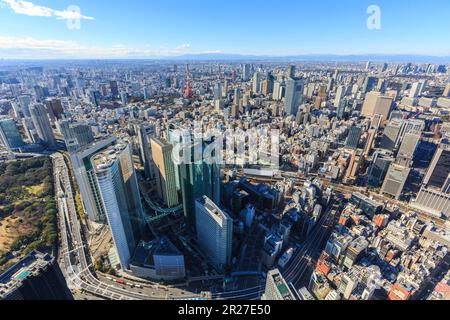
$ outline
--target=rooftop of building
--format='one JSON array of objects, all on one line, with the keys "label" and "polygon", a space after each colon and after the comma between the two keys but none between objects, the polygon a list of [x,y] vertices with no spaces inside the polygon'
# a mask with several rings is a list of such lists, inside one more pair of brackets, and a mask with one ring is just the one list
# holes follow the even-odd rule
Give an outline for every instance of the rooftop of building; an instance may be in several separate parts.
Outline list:
[{"label": "rooftop of building", "polygon": [[166,237],[162,237],[161,239],[155,240],[149,242],[141,241],[136,248],[133,256],[131,260],[133,265],[146,266],[150,267],[154,266],[154,256],[182,256],[182,254]]},{"label": "rooftop of building", "polygon": [[213,201],[206,196],[205,196],[198,198],[196,201],[200,203],[212,214],[216,216],[220,216],[222,219],[226,218],[230,218],[228,214],[224,211],[219,208]]},{"label": "rooftop of building", "polygon": [[278,270],[274,270],[271,272],[269,272],[268,276],[272,277],[272,278],[279,293],[280,293],[284,300],[295,300],[295,298],[281,274]]},{"label": "rooftop of building", "polygon": [[127,148],[127,144],[122,143],[118,143],[118,144],[111,146],[106,149],[101,151],[93,156],[92,159],[93,164],[96,169],[97,172],[100,172],[106,170],[111,167],[118,158],[119,155]]},{"label": "rooftop of building", "polygon": [[40,273],[42,269],[53,263],[54,258],[48,254],[45,254],[37,251],[33,251],[30,253],[15,264],[2,274],[0,276],[0,298],[21,285],[22,282],[29,277],[31,277]]}]

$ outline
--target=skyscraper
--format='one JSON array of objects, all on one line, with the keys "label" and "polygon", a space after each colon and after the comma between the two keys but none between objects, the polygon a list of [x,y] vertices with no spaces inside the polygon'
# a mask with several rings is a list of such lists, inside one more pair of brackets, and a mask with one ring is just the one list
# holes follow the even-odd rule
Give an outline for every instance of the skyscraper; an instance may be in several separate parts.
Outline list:
[{"label": "skyscraper", "polygon": [[444,90],[443,97],[445,97],[450,98],[450,83],[448,83],[445,88]]},{"label": "skyscraper", "polygon": [[334,106],[337,108],[339,108],[341,104],[341,102],[345,95],[346,89],[346,87],[344,86],[340,86],[337,88],[336,95],[334,102]]},{"label": "skyscraper", "polygon": [[[441,145],[438,149],[430,165],[426,175],[423,182],[425,185],[439,189],[441,189],[447,186],[450,173],[450,148],[446,145]],[[448,190],[443,190],[441,191],[448,192]]]},{"label": "skyscraper", "polygon": [[349,133],[346,142],[346,147],[350,148],[351,149],[357,149],[358,147],[362,132],[362,131],[361,127],[355,126],[351,126],[349,130]]},{"label": "skyscraper", "polygon": [[422,93],[427,84],[427,81],[425,80],[421,80],[421,81],[413,83],[411,88],[410,90],[409,97],[412,98],[416,98],[422,95]]},{"label": "skyscraper", "polygon": [[106,221],[105,209],[101,198],[96,177],[95,176],[94,168],[91,162],[91,157],[102,150],[114,144],[116,140],[115,136],[108,137],[110,138],[95,142],[84,147],[71,154],[71,160],[74,171],[81,196],[84,207],[89,220],[99,223],[105,223]]},{"label": "skyscraper", "polygon": [[151,124],[149,125],[139,124],[136,129],[137,133],[137,137],[139,148],[139,155],[141,163],[144,168],[144,174],[147,179],[152,179],[154,175],[152,164],[152,153],[150,141],[150,138],[156,136],[156,132],[155,125]]},{"label": "skyscraper", "polygon": [[132,254],[142,236],[145,226],[145,219],[142,207],[138,186],[136,174],[134,168],[131,147],[127,144],[118,143],[92,156],[91,161],[95,174],[101,199],[104,206],[105,212],[122,269],[128,269]]},{"label": "skyscraper", "polygon": [[372,91],[375,87],[377,83],[378,79],[375,77],[370,76],[366,77],[363,87],[363,92],[366,93]]},{"label": "skyscraper", "polygon": [[49,119],[48,113],[46,107],[42,104],[35,104],[31,106],[30,111],[33,123],[37,133],[42,143],[51,148],[56,147],[56,141]]},{"label": "skyscraper", "polygon": [[214,85],[214,99],[216,100],[220,100],[222,97],[222,86],[220,82]]},{"label": "skyscraper", "polygon": [[368,117],[377,114],[383,115],[383,119],[388,119],[391,111],[393,100],[391,97],[382,96],[380,92],[369,92],[366,96],[361,112],[363,115]]},{"label": "skyscraper", "polygon": [[111,94],[114,98],[118,98],[116,97],[119,96],[119,91],[117,81],[113,80],[110,81],[110,86]]},{"label": "skyscraper", "polygon": [[86,123],[82,122],[72,122],[68,120],[64,120],[59,122],[60,130],[64,137],[67,148],[70,153],[74,152],[83,147],[94,142],[94,137],[92,131],[91,126]]},{"label": "skyscraper", "polygon": [[67,285],[63,275],[55,258],[47,254],[36,251],[32,251],[12,266],[0,276],[0,300],[28,300],[32,301],[41,300],[73,300],[73,297]]},{"label": "skyscraper", "polygon": [[403,125],[403,121],[393,120],[387,124],[385,129],[384,130],[383,136],[380,143],[380,147],[387,150],[394,151],[398,146],[400,133]]},{"label": "skyscraper", "polygon": [[285,112],[287,116],[292,115],[296,115],[298,111],[299,105],[301,104],[304,85],[303,79],[297,78],[289,78],[286,82],[285,106]]},{"label": "skyscraper", "polygon": [[410,172],[412,170],[408,167],[403,166],[393,163],[390,166],[385,178],[381,191],[384,194],[390,195],[398,200],[400,197],[404,188]]},{"label": "skyscraper", "polygon": [[242,64],[241,69],[242,67],[242,80],[244,81],[248,81],[250,78],[250,65],[248,64]]},{"label": "skyscraper", "polygon": [[195,204],[196,210],[196,226],[198,243],[202,251],[205,255],[215,267],[217,270],[224,271],[225,267],[230,264],[232,255],[233,220],[227,213],[223,211],[210,199],[206,195],[197,199]]},{"label": "skyscraper", "polygon": [[344,118],[347,102],[347,100],[344,96],[339,102],[339,104],[337,108],[337,118],[341,120],[342,119]]},{"label": "skyscraper", "polygon": [[408,166],[408,165],[412,164],[421,137],[419,134],[411,133],[406,133],[402,140],[397,157],[404,164]]},{"label": "skyscraper", "polygon": [[145,86],[143,89],[143,91],[144,99],[147,100],[151,98],[152,94],[152,88],[149,86]]},{"label": "skyscraper", "polygon": [[295,67],[294,65],[290,65],[289,67],[288,65],[286,76],[288,78],[294,78],[295,76]]},{"label": "skyscraper", "polygon": [[279,300],[296,300],[296,298],[278,269],[275,269],[268,272],[267,274],[265,291],[263,295],[262,300],[272,301]]},{"label": "skyscraper", "polygon": [[0,120],[0,144],[4,145],[7,149],[11,150],[12,149],[16,149],[24,146],[24,142],[15,122],[12,118],[2,117]]},{"label": "skyscraper", "polygon": [[238,88],[236,88],[234,92],[233,105],[232,103],[231,112],[231,116],[234,118],[238,118],[240,111],[240,107],[239,109],[241,97],[241,90]]},{"label": "skyscraper", "polygon": [[21,108],[22,113],[25,118],[30,118],[31,116],[30,110],[31,100],[30,96],[24,95],[18,97],[19,104]]},{"label": "skyscraper", "polygon": [[46,99],[45,102],[46,107],[52,121],[52,123],[54,123],[58,120],[62,119],[64,112],[61,101],[62,100],[55,98],[51,99]]},{"label": "skyscraper", "polygon": [[172,160],[172,154],[173,146],[170,144],[160,139],[152,138],[151,143],[152,159],[154,166],[156,178],[156,187],[159,198],[163,201],[166,206],[170,208],[177,206],[179,204],[174,163]]},{"label": "skyscraper", "polygon": [[372,161],[368,170],[368,184],[373,187],[377,188],[381,186],[385,178],[390,166],[394,162],[393,158],[386,155],[381,152],[375,152]]},{"label": "skyscraper", "polygon": [[127,92],[123,92],[119,95],[121,96],[121,101],[124,106],[128,104],[128,94]]},{"label": "skyscraper", "polygon": [[254,94],[260,93],[261,85],[261,74],[259,72],[255,72],[254,77],[253,75],[252,86],[252,90]]},{"label": "skyscraper", "polygon": [[411,201],[410,206],[416,209],[424,211],[428,213],[440,217],[442,214],[448,218],[450,217],[450,146],[443,142],[439,147],[434,156],[423,181],[423,185],[416,198]]},{"label": "skyscraper", "polygon": [[194,143],[190,141],[183,141],[183,137],[176,134],[176,127],[172,126],[169,130],[169,142],[175,147],[180,144],[193,143],[186,148],[191,150],[183,150],[191,154],[182,157],[190,157],[189,159],[175,166],[175,175],[177,179],[177,189],[181,192],[184,214],[191,226],[196,226],[195,219],[195,202],[198,197],[206,196],[217,204],[220,204],[220,191],[221,187],[220,172],[220,163],[216,161],[209,163],[205,162],[202,156],[205,150],[212,141],[206,141]]}]

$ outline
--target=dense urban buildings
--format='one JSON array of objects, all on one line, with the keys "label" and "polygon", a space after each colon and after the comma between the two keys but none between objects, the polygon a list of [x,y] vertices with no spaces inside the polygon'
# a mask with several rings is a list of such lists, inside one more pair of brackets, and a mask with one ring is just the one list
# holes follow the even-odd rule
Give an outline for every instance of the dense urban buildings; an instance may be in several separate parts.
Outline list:
[{"label": "dense urban buildings", "polygon": [[[59,256],[62,273],[74,298],[133,299],[182,299],[349,300],[426,300],[447,299],[450,202],[449,129],[450,99],[448,95],[450,77],[447,64],[366,61],[342,62],[274,61],[268,60],[194,61],[104,61],[100,63],[28,62],[0,73],[0,162],[20,164],[23,157],[50,156],[54,167],[55,200],[58,204]],[[19,278],[33,280],[11,267],[3,276],[2,297],[16,299],[11,290],[27,283]],[[3,252],[0,246],[0,262],[8,263],[17,252]],[[5,207],[0,201],[0,213],[16,209]],[[50,291],[41,298],[55,298]],[[46,262],[56,259],[44,254]],[[22,192],[39,192],[33,188]],[[157,282],[156,288],[145,286]]]}]

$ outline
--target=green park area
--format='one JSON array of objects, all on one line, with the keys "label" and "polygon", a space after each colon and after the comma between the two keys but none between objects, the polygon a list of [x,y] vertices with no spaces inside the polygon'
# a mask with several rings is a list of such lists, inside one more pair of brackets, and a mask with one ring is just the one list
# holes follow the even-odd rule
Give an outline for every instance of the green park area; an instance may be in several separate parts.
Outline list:
[{"label": "green park area", "polygon": [[57,240],[57,209],[54,194],[52,167],[51,159],[47,157],[41,157],[0,164],[0,273],[24,255],[35,249],[48,252],[52,252]]}]

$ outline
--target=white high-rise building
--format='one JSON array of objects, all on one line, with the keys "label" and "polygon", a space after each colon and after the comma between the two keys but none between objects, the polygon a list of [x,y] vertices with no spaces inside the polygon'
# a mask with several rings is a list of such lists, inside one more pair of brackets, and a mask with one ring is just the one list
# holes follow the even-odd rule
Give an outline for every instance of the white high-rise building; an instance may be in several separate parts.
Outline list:
[{"label": "white high-rise building", "polygon": [[253,93],[260,93],[260,88],[261,76],[259,72],[256,72],[253,77],[252,84],[252,89]]},{"label": "white high-rise building", "polygon": [[196,200],[196,223],[197,237],[199,245],[205,255],[218,270],[223,270],[231,261],[232,249],[233,219],[225,212],[220,209],[212,200],[205,196],[204,196]]},{"label": "white high-rise building", "polygon": [[275,269],[268,272],[267,275],[265,292],[262,297],[262,300],[274,301],[277,300],[296,300],[296,298],[290,289],[288,285],[278,269]]},{"label": "white high-rise building", "polygon": [[99,191],[113,239],[118,255],[122,269],[129,269],[130,259],[139,242],[144,230],[145,224],[145,220],[140,197],[135,169],[133,163],[132,153],[130,145],[119,143],[104,150],[94,155],[91,160],[95,173]]},{"label": "white high-rise building", "polygon": [[341,104],[341,102],[345,95],[346,91],[346,87],[344,86],[339,86],[337,89],[336,95],[334,103],[334,106],[337,108],[339,108]]}]

